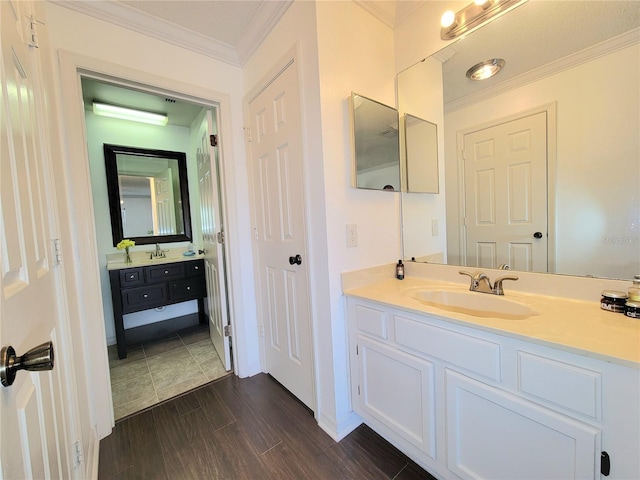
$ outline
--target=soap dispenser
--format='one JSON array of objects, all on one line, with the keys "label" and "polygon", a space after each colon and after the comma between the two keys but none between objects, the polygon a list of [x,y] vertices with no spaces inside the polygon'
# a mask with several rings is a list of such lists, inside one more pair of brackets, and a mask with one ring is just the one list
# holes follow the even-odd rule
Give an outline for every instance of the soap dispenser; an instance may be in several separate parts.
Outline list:
[{"label": "soap dispenser", "polygon": [[396,278],[400,280],[403,280],[404,278],[404,265],[402,262],[402,260],[398,260],[398,262],[396,266]]},{"label": "soap dispenser", "polygon": [[640,275],[636,274],[633,279],[633,284],[629,287],[628,292],[628,300],[635,302],[640,302]]}]

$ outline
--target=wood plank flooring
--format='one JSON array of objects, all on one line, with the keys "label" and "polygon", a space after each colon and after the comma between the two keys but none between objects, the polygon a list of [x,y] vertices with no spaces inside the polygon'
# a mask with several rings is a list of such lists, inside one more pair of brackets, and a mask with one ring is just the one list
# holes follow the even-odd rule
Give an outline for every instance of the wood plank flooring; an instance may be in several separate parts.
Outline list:
[{"label": "wood plank flooring", "polygon": [[231,375],[147,410],[117,422],[112,434],[100,442],[99,479],[209,479],[290,480],[394,479],[401,480],[434,478],[363,424],[338,444],[318,427],[310,411],[269,376],[260,374],[250,378],[241,379]]}]

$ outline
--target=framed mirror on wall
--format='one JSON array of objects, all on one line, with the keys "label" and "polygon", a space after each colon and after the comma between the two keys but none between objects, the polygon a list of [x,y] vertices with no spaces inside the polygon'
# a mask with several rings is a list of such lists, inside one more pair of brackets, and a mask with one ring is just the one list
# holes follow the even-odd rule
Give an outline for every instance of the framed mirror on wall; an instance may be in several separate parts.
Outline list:
[{"label": "framed mirror on wall", "polygon": [[351,93],[350,102],[353,159],[353,187],[364,189],[396,191],[401,191],[400,176],[399,135],[399,117],[396,109],[356,93]]},{"label": "framed mirror on wall", "polygon": [[[640,272],[640,51],[640,16],[637,2],[595,0],[578,2],[555,1],[527,2],[405,70],[397,78],[398,110],[432,120],[438,126],[440,167],[445,179],[439,196],[402,194],[402,219],[404,259],[414,258],[480,268],[496,268],[505,262],[514,270],[626,279]],[[474,82],[466,74],[474,64],[497,57],[504,60],[503,69],[494,77]],[[496,162],[498,138],[510,153],[500,170]],[[525,150],[536,154],[542,161],[524,161]],[[511,225],[520,229],[512,234],[506,231]],[[432,221],[439,225],[439,229],[427,228]],[[439,204],[436,196],[447,200]]]},{"label": "framed mirror on wall", "polygon": [[115,247],[124,237],[133,240],[138,244],[147,244],[192,241],[192,236],[187,173],[186,154],[182,152],[159,150],[104,144],[104,152],[113,244]]}]

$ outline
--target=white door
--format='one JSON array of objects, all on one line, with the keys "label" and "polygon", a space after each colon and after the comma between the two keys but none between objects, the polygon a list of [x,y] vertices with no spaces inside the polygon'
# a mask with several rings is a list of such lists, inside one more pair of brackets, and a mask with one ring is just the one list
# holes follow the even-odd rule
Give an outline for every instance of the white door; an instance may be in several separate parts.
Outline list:
[{"label": "white door", "polygon": [[547,272],[547,153],[546,112],[533,115],[466,134],[464,138],[464,167],[466,218],[466,265],[477,267],[496,268],[501,264],[508,264],[513,270]]},{"label": "white door", "polygon": [[48,126],[42,87],[39,55],[47,54],[27,45],[31,38],[28,18],[42,8],[29,1],[1,1],[0,5],[1,35],[0,148],[0,269],[0,347],[12,346],[18,356],[44,342],[52,341],[55,353],[53,370],[38,372],[19,371],[12,386],[0,387],[0,478],[12,479],[43,478],[74,478],[70,444],[70,412],[74,411],[65,383],[72,359],[68,348],[60,348],[66,339],[62,317],[60,274],[52,254],[51,239],[57,216],[51,183],[52,163],[48,146]]},{"label": "white door", "polygon": [[153,177],[155,200],[155,212],[154,219],[157,219],[157,229],[153,229],[156,235],[174,235],[178,233],[176,230],[176,210],[174,201],[173,180],[172,170],[168,168]]},{"label": "white door", "polygon": [[207,111],[198,132],[199,146],[196,153],[198,169],[203,244],[207,289],[207,295],[210,335],[213,344],[227,371],[231,370],[230,337],[225,335],[225,328],[229,323],[228,319],[224,248],[223,243],[224,234],[219,177],[220,172],[217,151],[210,143],[210,135],[213,130],[213,119],[211,111]]},{"label": "white door", "polygon": [[312,349],[304,207],[302,141],[297,69],[294,61],[249,104],[250,138],[250,166],[254,197],[255,232],[260,321],[264,339],[266,370],[306,405],[313,409],[313,380]]}]

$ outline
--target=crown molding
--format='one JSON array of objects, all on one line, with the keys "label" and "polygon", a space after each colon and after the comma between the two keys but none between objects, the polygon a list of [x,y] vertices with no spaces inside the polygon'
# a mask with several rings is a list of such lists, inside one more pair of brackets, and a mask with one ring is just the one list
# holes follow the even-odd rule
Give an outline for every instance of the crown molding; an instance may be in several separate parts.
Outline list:
[{"label": "crown molding", "polygon": [[237,55],[241,65],[244,65],[258,47],[284,15],[288,8],[293,4],[294,0],[288,0],[276,2],[268,1],[263,1],[258,11],[238,42],[236,46]]},{"label": "crown molding", "polygon": [[449,113],[509,91],[526,85],[587,62],[609,54],[637,43],[640,35],[640,29],[636,29],[612,38],[588,48],[507,80],[496,85],[468,95],[444,105],[444,112]]},{"label": "crown molding", "polygon": [[97,2],[89,1],[50,0],[52,3],[118,26],[141,33],[154,38],[235,66],[242,66],[235,48],[227,44],[202,35],[159,18],[151,16],[116,1]]},{"label": "crown molding", "polygon": [[395,23],[396,11],[396,2],[392,1],[388,1],[378,2],[370,0],[353,0],[353,2],[375,17],[389,27],[393,28]]}]

